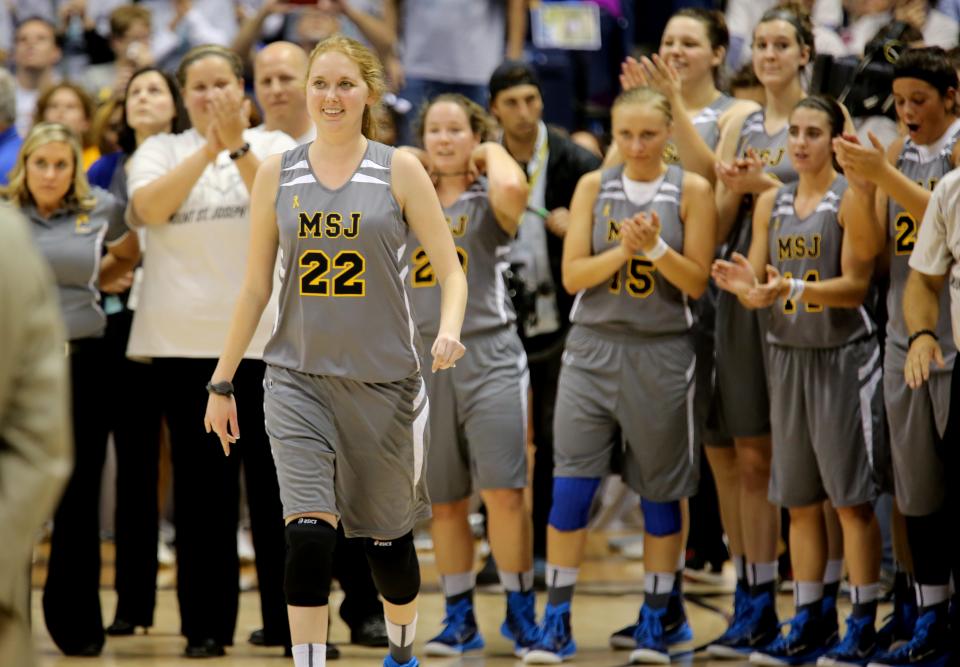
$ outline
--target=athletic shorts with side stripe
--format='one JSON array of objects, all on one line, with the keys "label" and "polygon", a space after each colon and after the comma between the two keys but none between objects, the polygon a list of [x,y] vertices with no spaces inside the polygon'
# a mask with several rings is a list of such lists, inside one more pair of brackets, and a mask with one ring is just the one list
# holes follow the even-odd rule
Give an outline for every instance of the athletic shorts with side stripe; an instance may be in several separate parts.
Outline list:
[{"label": "athletic shorts with side stripe", "polygon": [[310,375],[268,364],[265,376],[265,422],[277,471],[284,516],[308,512],[326,512],[338,516],[348,537],[395,539],[411,531],[417,522],[430,518],[430,503],[423,472],[427,455],[429,408],[425,385],[419,374],[395,382],[369,383],[339,377]]},{"label": "athletic shorts with side stripe", "polygon": [[696,301],[697,321],[694,337],[697,362],[695,412],[700,430],[702,442],[706,445],[718,447],[733,447],[733,441],[727,429],[719,398],[719,388],[717,383],[715,338],[717,301],[719,296],[719,290],[711,281],[702,297]]},{"label": "athletic shorts with side stripe", "polygon": [[695,376],[696,359],[692,334],[649,338],[612,334],[575,324],[568,334],[559,381],[554,421],[554,477],[600,477],[609,474],[613,447],[623,447],[623,480],[643,498],[659,502],[680,500],[696,493],[699,479],[700,440],[694,412]]},{"label": "athletic shorts with side stripe", "polygon": [[873,501],[877,494],[876,467],[884,457],[884,436],[882,402],[882,374],[879,345],[873,337],[840,347],[823,349],[789,348],[770,344],[769,351],[771,417],[773,446],[769,500],[787,507],[803,507],[828,498],[836,507],[854,506]]},{"label": "athletic shorts with side stripe", "polygon": [[947,427],[950,406],[952,365],[945,369],[932,368],[929,380],[916,390],[907,387],[904,375],[906,352],[888,339],[884,359],[884,396],[889,427],[895,492],[898,506],[905,516],[923,516],[939,510],[944,503],[946,483],[941,457],[937,453],[937,446]]},{"label": "athletic shorts with side stripe", "polygon": [[[431,407],[430,418],[431,445],[426,471],[427,483],[432,503],[452,502],[469,497],[473,490],[506,488],[521,489],[526,486],[527,475],[526,454],[528,371],[525,351],[515,330],[511,329],[463,338],[467,351],[454,368],[424,376]],[[433,340],[424,338],[424,351],[432,349]],[[420,365],[430,369],[431,360],[425,357]]]}]

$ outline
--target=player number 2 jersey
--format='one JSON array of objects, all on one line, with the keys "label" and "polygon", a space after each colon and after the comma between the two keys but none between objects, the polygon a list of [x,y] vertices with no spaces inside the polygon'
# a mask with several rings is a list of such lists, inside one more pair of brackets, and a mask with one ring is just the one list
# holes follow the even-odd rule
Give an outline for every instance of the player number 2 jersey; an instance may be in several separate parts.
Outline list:
[{"label": "player number 2 jersey", "polygon": [[[654,264],[640,253],[632,257],[605,282],[578,292],[571,311],[571,322],[619,332],[646,335],[678,334],[688,331],[694,325],[694,317],[685,294],[658,273]],[[652,200],[642,205],[630,202],[623,188],[623,165],[602,171],[600,190],[593,211],[592,254],[599,254],[620,243],[620,224],[640,212],[657,212],[661,222],[661,238],[675,251],[682,253],[684,232],[680,216],[683,170],[676,166],[669,166]]]},{"label": "player number 2 jersey", "polygon": [[349,181],[334,191],[317,182],[308,159],[309,143],[283,153],[276,205],[281,285],[277,323],[263,357],[267,363],[311,374],[339,376],[367,382],[389,382],[406,378],[418,371],[420,342],[403,285],[407,269],[403,262],[408,227],[391,189],[391,166],[394,149],[370,140],[364,157]]}]

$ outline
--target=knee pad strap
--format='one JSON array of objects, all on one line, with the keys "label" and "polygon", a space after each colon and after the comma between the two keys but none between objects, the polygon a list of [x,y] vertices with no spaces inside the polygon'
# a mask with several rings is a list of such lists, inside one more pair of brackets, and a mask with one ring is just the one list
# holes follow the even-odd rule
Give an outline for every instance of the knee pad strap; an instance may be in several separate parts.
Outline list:
[{"label": "knee pad strap", "polygon": [[379,592],[386,601],[395,605],[404,605],[413,601],[418,596],[420,585],[420,572],[412,531],[402,536],[391,540],[379,540],[367,538],[364,543],[366,554],[374,581]]},{"label": "knee pad strap", "polygon": [[553,485],[552,507],[549,516],[549,524],[558,530],[567,532],[579,530],[584,528],[588,525],[590,507],[594,496],[600,484],[600,478],[555,477]]},{"label": "knee pad strap", "polygon": [[292,606],[315,607],[327,605],[332,573],[333,556],[337,540],[337,530],[324,520],[310,517],[301,517],[290,522],[285,528],[285,534],[287,547],[284,582],[284,591],[287,603]]},{"label": "knee pad strap", "polygon": [[678,533],[682,530],[682,519],[680,501],[657,502],[641,498],[641,507],[644,519],[645,531],[651,535],[658,537],[662,537]]}]

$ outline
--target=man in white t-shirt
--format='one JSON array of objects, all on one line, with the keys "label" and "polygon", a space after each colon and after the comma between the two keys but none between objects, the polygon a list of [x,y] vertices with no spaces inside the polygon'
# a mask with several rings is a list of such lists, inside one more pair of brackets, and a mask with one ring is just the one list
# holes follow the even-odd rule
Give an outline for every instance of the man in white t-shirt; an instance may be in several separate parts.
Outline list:
[{"label": "man in white t-shirt", "polygon": [[[903,297],[905,321],[910,335],[910,345],[904,369],[907,384],[916,391],[930,378],[932,365],[945,366],[944,356],[936,332],[940,311],[940,294],[945,282],[949,283],[950,318],[954,343],[960,348],[960,207],[960,173],[953,171],[942,178],[933,191],[925,213],[909,263],[911,270]],[[946,430],[938,445],[939,462],[943,469],[946,482],[946,498],[938,515],[939,525],[948,526],[960,512],[960,491],[955,483],[960,477],[960,363],[954,363],[950,392],[950,410]],[[960,636],[954,624],[948,631],[945,614],[936,614],[932,623],[926,623],[922,635],[926,637],[941,637],[946,646],[941,646],[941,650],[952,651],[954,658],[960,654]],[[960,549],[948,540],[944,543],[930,543],[925,551],[932,552],[941,566],[942,580],[946,582],[947,564],[955,579],[960,573]],[[959,597],[953,598],[953,609],[957,608]],[[901,649],[910,651],[912,642]],[[921,637],[919,620],[917,636]]]},{"label": "man in white t-shirt", "polygon": [[312,141],[316,134],[316,129],[307,112],[305,98],[304,83],[308,68],[308,56],[301,47],[290,42],[279,41],[269,44],[258,53],[254,62],[254,89],[257,100],[263,112],[264,123],[253,130],[259,132],[282,131],[295,140],[298,145]]}]

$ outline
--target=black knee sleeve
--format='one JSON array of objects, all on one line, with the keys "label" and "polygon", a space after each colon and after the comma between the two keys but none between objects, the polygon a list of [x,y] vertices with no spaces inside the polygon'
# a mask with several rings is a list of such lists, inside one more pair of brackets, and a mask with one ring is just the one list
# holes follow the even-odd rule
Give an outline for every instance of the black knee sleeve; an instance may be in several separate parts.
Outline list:
[{"label": "black knee sleeve", "polygon": [[285,566],[284,589],[287,604],[294,606],[315,607],[327,605],[331,581],[333,556],[337,541],[337,532],[330,524],[321,519],[302,517],[287,524],[285,531],[287,549]]},{"label": "black knee sleeve", "polygon": [[386,601],[395,605],[404,605],[413,601],[419,593],[420,583],[420,574],[419,565],[414,545],[412,531],[392,540],[365,539],[365,548],[372,575],[379,592]]},{"label": "black knee sleeve", "polygon": [[922,585],[947,585],[950,579],[951,569],[950,550],[944,543],[944,535],[950,524],[949,514],[942,508],[933,514],[922,516],[906,516],[908,542],[913,559],[915,579]]}]

